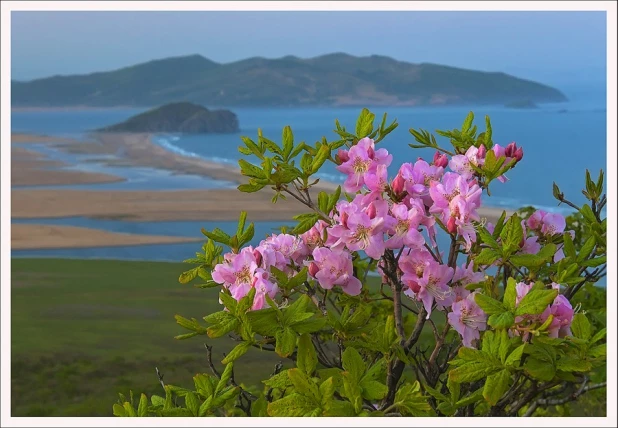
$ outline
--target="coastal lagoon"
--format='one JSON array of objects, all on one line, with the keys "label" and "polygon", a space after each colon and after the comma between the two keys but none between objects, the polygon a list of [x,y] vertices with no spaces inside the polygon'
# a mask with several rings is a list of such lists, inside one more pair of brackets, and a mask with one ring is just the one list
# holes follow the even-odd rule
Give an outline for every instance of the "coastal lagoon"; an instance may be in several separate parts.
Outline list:
[{"label": "coastal lagoon", "polygon": [[[490,115],[494,142],[504,146],[513,141],[524,148],[524,159],[508,175],[509,181],[503,184],[496,181],[491,187],[492,197],[484,197],[484,205],[511,210],[530,205],[568,215],[570,209],[557,203],[552,194],[552,181],[556,182],[569,199],[576,203],[583,203],[582,189],[586,167],[596,177],[600,169],[606,169],[606,117],[604,92],[581,91],[568,103],[544,105],[537,109],[519,110],[493,106],[473,107],[394,108],[382,107],[371,108],[379,121],[383,112],[388,112],[388,122],[396,118],[400,126],[380,144],[393,154],[393,163],[389,169],[392,175],[403,162],[414,162],[418,157],[431,158],[434,151],[423,149],[412,149],[407,145],[414,142],[408,128],[421,128],[431,131],[458,128],[469,111],[474,111],[479,131],[484,131],[484,115]],[[295,140],[313,144],[324,136],[331,141],[336,139],[334,120],[338,119],[343,126],[353,130],[360,108],[311,108],[265,109],[235,108],[242,132],[235,134],[183,135],[158,135],[152,140],[169,152],[235,166],[242,155],[237,150],[244,135],[256,139],[259,127],[267,138],[280,142],[282,128],[288,124],[293,128]],[[125,178],[124,182],[59,186],[29,186],[39,188],[103,190],[163,190],[233,188],[237,184],[195,175],[177,174],[154,168],[106,165],[104,157],[66,153],[49,146],[27,144],[23,146],[70,164],[72,169],[116,175]],[[12,111],[12,133],[20,132],[83,139],[94,129],[121,121],[144,109],[36,110]],[[12,256],[35,256],[94,257],[180,261],[193,255],[199,244],[190,243],[90,249],[28,250],[14,251]],[[119,220],[110,221],[69,218],[53,220],[59,224],[133,233],[181,236],[200,236],[200,227],[209,228],[208,213],[204,213],[204,222],[135,222]],[[332,182],[340,182],[342,177],[333,164],[327,163],[321,177]],[[279,224],[265,222],[257,224],[256,239],[264,237],[267,230],[271,231]],[[233,228],[235,217],[214,227]],[[446,139],[439,137],[438,141],[444,146],[449,145]],[[30,220],[34,223],[44,224],[51,220]]]}]

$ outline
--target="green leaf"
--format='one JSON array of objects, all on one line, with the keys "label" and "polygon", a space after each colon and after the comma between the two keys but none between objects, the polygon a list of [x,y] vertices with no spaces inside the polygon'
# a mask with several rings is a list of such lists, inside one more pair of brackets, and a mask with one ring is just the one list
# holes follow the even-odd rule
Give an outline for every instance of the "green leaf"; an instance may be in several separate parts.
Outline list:
[{"label": "green leaf", "polygon": [[258,191],[264,188],[265,186],[264,184],[250,183],[248,184],[242,184],[237,187],[238,190],[245,193],[253,193]]},{"label": "green leaf", "polygon": [[269,403],[267,409],[269,415],[279,417],[301,417],[312,412],[318,407],[314,400],[298,393],[293,393],[273,402]]},{"label": "green leaf", "polygon": [[516,286],[517,282],[513,277],[508,278],[503,298],[503,303],[504,307],[510,311],[514,311],[516,307],[516,299],[517,295],[516,290]]},{"label": "green leaf", "polygon": [[415,383],[407,383],[398,389],[395,396],[395,404],[402,413],[415,416],[427,416],[426,412],[430,412],[431,408],[427,399],[420,391],[420,385],[418,381],[413,382]]},{"label": "green leaf", "polygon": [[189,409],[193,415],[194,416],[198,416],[199,412],[199,408],[201,404],[199,400],[196,395],[192,392],[189,392],[185,397],[185,402],[187,409]]},{"label": "green leaf", "polygon": [[353,378],[359,381],[366,369],[366,365],[362,358],[356,349],[349,347],[342,353],[342,363],[344,370],[350,373]]},{"label": "green leaf", "polygon": [[485,115],[486,126],[486,130],[484,134],[484,144],[488,150],[489,148],[490,150],[492,143],[492,129],[489,116]]},{"label": "green leaf", "polygon": [[327,408],[324,413],[324,416],[337,417],[349,417],[357,415],[353,404],[347,401],[332,400],[327,404]]},{"label": "green leaf", "polygon": [[232,375],[233,369],[233,363],[228,363],[225,368],[219,380],[215,389],[215,395],[223,391],[223,390],[226,386]]},{"label": "green leaf", "polygon": [[318,360],[316,351],[313,343],[309,334],[306,333],[301,335],[298,341],[297,364],[298,368],[304,372],[308,375],[312,375],[316,368]]},{"label": "green leaf", "polygon": [[511,375],[508,370],[504,369],[487,377],[483,390],[483,396],[492,406],[496,404],[509,387],[511,382]]},{"label": "green leaf", "polygon": [[[592,252],[595,246],[596,242],[596,240],[594,236],[590,236],[581,248],[577,257],[577,262],[581,262],[588,258],[588,257]],[[566,247],[566,235],[570,235],[567,233],[565,233],[565,249]],[[565,253],[566,255],[566,250]]]},{"label": "green leaf", "polygon": [[260,394],[257,400],[252,403],[251,408],[251,417],[264,417],[268,416],[267,410],[268,402],[263,394]]},{"label": "green leaf", "polygon": [[119,417],[127,417],[128,415],[124,407],[121,405],[117,403],[113,405],[113,415]]},{"label": "green leaf", "polygon": [[232,349],[221,362],[223,364],[227,364],[232,362],[236,360],[246,353],[252,347],[252,343],[248,341],[244,341],[239,344]]},{"label": "green leaf", "polygon": [[284,329],[277,331],[276,336],[276,342],[275,351],[279,356],[284,357],[291,355],[294,351],[296,343],[297,334],[290,327],[285,327]]},{"label": "green leaf", "polygon": [[247,147],[249,149],[255,154],[258,158],[263,159],[263,155],[262,152],[256,144],[249,138],[245,136],[241,136],[241,138],[244,143]]},{"label": "green leaf", "polygon": [[515,311],[515,316],[526,315],[536,315],[542,313],[554,300],[558,294],[558,290],[550,289],[552,290],[532,290],[523,297]]},{"label": "green leaf", "polygon": [[476,266],[485,265],[490,265],[500,258],[501,254],[492,249],[488,248],[484,248],[474,259],[475,264]]},{"label": "green leaf", "polygon": [[497,314],[498,313],[491,315],[488,319],[488,324],[492,327],[496,329],[508,329],[514,324],[515,318],[512,312],[504,312],[503,313]]},{"label": "green leaf", "polygon": [[282,133],[283,155],[286,160],[288,159],[294,147],[294,138],[292,130],[290,126],[285,126]]},{"label": "green leaf", "polygon": [[474,115],[472,111],[468,113],[468,114],[462,125],[461,131],[463,135],[464,134],[468,133],[469,130],[472,125],[474,119]]},{"label": "green leaf", "polygon": [[310,397],[315,400],[319,400],[319,392],[318,388],[299,368],[288,369],[288,376],[296,391],[297,392]]},{"label": "green leaf", "polygon": [[357,120],[356,127],[356,135],[360,140],[370,134],[373,130],[373,123],[375,118],[375,114],[371,113],[367,108],[363,108]]},{"label": "green leaf", "polygon": [[521,254],[515,255],[510,256],[509,261],[513,263],[515,266],[519,267],[523,266],[529,268],[538,268],[546,263],[546,259],[538,255],[532,254]]},{"label": "green leaf", "polygon": [[371,401],[375,401],[380,400],[384,398],[388,392],[388,387],[384,384],[380,382],[373,380],[362,381],[361,384],[362,394],[363,398]]},{"label": "green leaf", "polygon": [[586,372],[591,370],[592,366],[590,362],[583,359],[576,357],[568,356],[564,356],[557,361],[557,369],[564,371],[571,372]]},{"label": "green leaf", "polygon": [[581,339],[586,340],[590,339],[592,332],[591,325],[586,316],[582,313],[578,313],[574,315],[571,325],[571,330],[574,336]]},{"label": "green leaf", "polygon": [[489,245],[492,249],[496,250],[500,249],[500,245],[484,226],[480,226],[476,229],[478,233],[481,238],[481,240],[484,244]]},{"label": "green leaf", "polygon": [[548,381],[552,380],[554,378],[556,370],[554,366],[551,362],[543,361],[533,357],[531,357],[526,359],[524,366],[525,371],[531,376],[539,380]]},{"label": "green leaf", "polygon": [[188,283],[197,277],[199,266],[188,271],[184,272],[180,275],[178,280],[181,284],[185,284]]},{"label": "green leaf", "polygon": [[252,164],[241,158],[238,162],[241,169],[241,174],[253,178],[267,178],[263,169]]},{"label": "green leaf", "polygon": [[500,234],[501,239],[503,244],[503,251],[505,258],[519,249],[519,246],[523,238],[523,229],[521,225],[521,220],[516,213],[509,218]]},{"label": "green leaf", "polygon": [[571,257],[574,261],[576,258],[576,253],[573,241],[569,232],[565,232],[563,235],[563,239],[564,243],[563,250],[566,257]]},{"label": "green leaf", "polygon": [[489,374],[495,371],[497,369],[493,366],[489,366],[484,362],[469,362],[454,369],[449,372],[449,378],[453,381],[458,383],[471,382],[485,378]]},{"label": "green leaf", "polygon": [[510,354],[507,358],[504,364],[508,367],[516,367],[518,366],[522,356],[525,348],[525,344],[523,344],[519,346],[512,352]]},{"label": "green leaf", "polygon": [[215,391],[212,379],[214,379],[209,376],[204,374],[196,374],[193,378],[196,392],[205,398],[206,398],[214,394]]},{"label": "green leaf", "polygon": [[593,347],[589,349],[588,355],[593,358],[606,357],[607,353],[607,345],[605,342],[604,344],[598,345]]},{"label": "green leaf", "polygon": [[154,407],[163,406],[164,406],[165,402],[165,400],[163,397],[156,395],[152,395],[151,398],[151,403]]},{"label": "green leaf", "polygon": [[329,145],[322,145],[314,158],[311,167],[311,174],[315,174],[321,168],[325,161],[329,158],[331,151]]},{"label": "green leaf", "polygon": [[282,390],[292,385],[288,375],[288,370],[285,370],[271,377],[272,378],[262,381],[267,387],[272,388],[277,388]]},{"label": "green leaf", "polygon": [[234,330],[239,326],[239,322],[237,318],[230,314],[215,325],[212,326],[207,329],[207,333],[210,338],[216,338],[221,337]]},{"label": "green leaf", "polygon": [[487,315],[500,314],[506,310],[502,303],[486,295],[482,294],[475,294],[475,301]]},{"label": "green leaf", "polygon": [[590,339],[590,343],[592,344],[597,342],[601,340],[606,336],[607,330],[608,329],[604,328],[595,333],[595,335]]}]

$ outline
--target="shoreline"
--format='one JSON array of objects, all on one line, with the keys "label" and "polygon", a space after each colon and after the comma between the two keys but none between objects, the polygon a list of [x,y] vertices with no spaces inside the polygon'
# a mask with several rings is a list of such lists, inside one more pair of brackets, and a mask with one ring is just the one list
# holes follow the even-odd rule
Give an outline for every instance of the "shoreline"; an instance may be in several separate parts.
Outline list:
[{"label": "shoreline", "polygon": [[35,224],[11,224],[11,250],[34,250],[80,248],[103,247],[114,247],[159,244],[185,243],[202,241],[203,239],[183,237],[146,235],[112,232],[96,229],[72,226],[45,225]]},{"label": "shoreline", "polygon": [[[12,134],[12,184],[23,183],[27,179],[30,185],[51,184],[59,187],[42,189],[27,189],[11,188],[11,217],[29,219],[71,217],[86,217],[100,219],[112,219],[130,222],[185,221],[236,221],[241,211],[246,211],[248,221],[291,221],[294,216],[311,210],[291,197],[280,199],[274,207],[271,200],[274,192],[268,187],[258,192],[242,194],[236,189],[144,190],[104,190],[96,188],[96,183],[125,180],[122,178],[105,174],[78,170],[49,169],[49,167],[67,166],[66,162],[51,160],[43,153],[21,147],[19,143],[33,143],[48,144],[57,150],[78,154],[110,154],[116,157],[98,162],[104,165],[130,167],[148,167],[183,174],[192,174],[240,184],[248,181],[237,167],[174,153],[153,142],[153,134],[99,133],[89,135],[82,140],[69,138],[22,134]],[[12,249],[77,248],[189,242],[194,240],[182,237],[121,234],[90,228],[33,224],[12,224]],[[502,214],[503,208],[484,207],[478,210],[481,217],[493,222]],[[336,186],[332,183],[322,181],[314,187],[314,194],[321,190],[332,191]],[[87,190],[63,189],[61,184],[92,184],[92,188]],[[61,179],[52,177],[61,174]]]}]

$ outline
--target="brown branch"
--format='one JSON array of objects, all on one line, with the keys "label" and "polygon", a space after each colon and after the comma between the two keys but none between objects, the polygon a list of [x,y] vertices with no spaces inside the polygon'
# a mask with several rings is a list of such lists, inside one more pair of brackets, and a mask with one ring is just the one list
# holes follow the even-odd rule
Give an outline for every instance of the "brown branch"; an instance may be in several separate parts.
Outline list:
[{"label": "brown branch", "polygon": [[167,395],[167,393],[164,382],[163,381],[163,374],[160,373],[157,366],[155,368],[157,375],[159,381],[163,389],[166,393]]}]

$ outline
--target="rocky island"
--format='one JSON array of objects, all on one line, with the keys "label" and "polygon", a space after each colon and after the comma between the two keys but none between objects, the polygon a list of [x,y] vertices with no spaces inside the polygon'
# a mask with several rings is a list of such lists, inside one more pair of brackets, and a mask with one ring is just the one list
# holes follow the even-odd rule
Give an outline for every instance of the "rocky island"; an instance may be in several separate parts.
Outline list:
[{"label": "rocky island", "polygon": [[237,116],[229,110],[210,110],[200,105],[187,102],[177,102],[164,105],[134,116],[123,122],[96,130],[98,132],[158,133],[204,134],[209,133],[232,133],[239,132],[239,126]]}]

